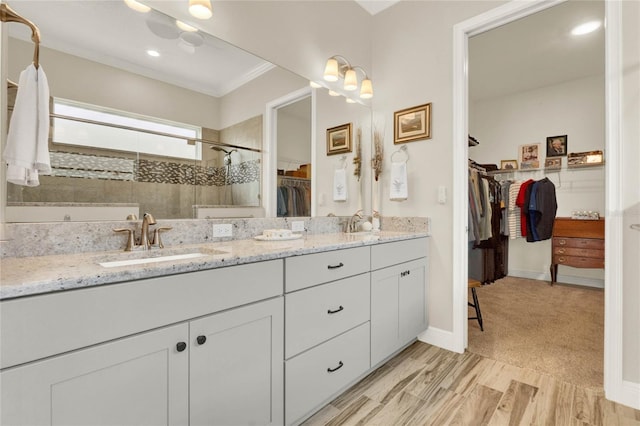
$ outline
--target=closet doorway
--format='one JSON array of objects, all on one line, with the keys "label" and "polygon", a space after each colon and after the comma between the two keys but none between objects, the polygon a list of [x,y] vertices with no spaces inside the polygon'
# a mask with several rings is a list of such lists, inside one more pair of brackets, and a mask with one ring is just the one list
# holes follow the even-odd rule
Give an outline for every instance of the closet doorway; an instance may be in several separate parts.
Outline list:
[{"label": "closet doorway", "polygon": [[[536,238],[522,238],[519,212],[509,221],[509,198],[517,196],[519,184],[526,181],[542,182],[552,185],[557,205],[556,217],[570,217],[578,211],[605,213],[605,166],[586,168],[569,167],[567,154],[590,151],[605,151],[604,2],[567,1],[517,20],[470,37],[468,42],[469,76],[468,117],[470,140],[467,157],[475,162],[473,171],[491,190],[486,193],[493,217],[487,219],[481,243],[473,226],[469,229],[468,276],[487,285],[477,290],[484,319],[484,333],[475,320],[468,323],[468,350],[512,364],[541,370],[567,381],[591,387],[603,385],[604,295],[604,270],[560,267],[557,285],[550,288],[551,232]],[[580,36],[570,34],[573,27],[588,21],[598,21],[602,27],[591,33]],[[550,142],[559,136],[564,141],[562,153],[554,152]],[[479,143],[471,147],[471,139]]]}]

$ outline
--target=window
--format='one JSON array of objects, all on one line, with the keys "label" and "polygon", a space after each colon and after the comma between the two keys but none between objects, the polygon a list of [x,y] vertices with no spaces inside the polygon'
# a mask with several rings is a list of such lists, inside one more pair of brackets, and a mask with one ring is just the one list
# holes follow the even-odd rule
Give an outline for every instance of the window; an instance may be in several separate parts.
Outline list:
[{"label": "window", "polygon": [[[201,137],[201,128],[194,126],[159,119],[67,100],[55,98],[53,110],[54,114],[106,123],[102,125],[59,118],[54,118],[53,142],[63,144],[120,151],[143,153],[162,156],[195,160],[201,160],[201,144],[189,141]],[[185,139],[165,136],[117,127],[122,126],[181,136]]]}]

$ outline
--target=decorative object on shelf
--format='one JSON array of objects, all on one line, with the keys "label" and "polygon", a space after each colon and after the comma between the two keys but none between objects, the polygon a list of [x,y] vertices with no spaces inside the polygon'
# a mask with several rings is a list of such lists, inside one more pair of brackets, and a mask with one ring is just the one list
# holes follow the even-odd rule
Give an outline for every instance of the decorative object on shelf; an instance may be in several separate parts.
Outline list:
[{"label": "decorative object on shelf", "polygon": [[600,216],[599,212],[595,211],[588,211],[585,210],[581,211],[572,211],[571,218],[571,219],[578,220],[599,220]]},{"label": "decorative object on shelf", "polygon": [[347,59],[339,55],[334,55],[327,60],[324,73],[324,79],[329,82],[336,82],[340,78],[344,78],[344,83],[342,88],[346,91],[352,91],[357,90],[358,84],[357,71],[361,71],[364,77],[360,85],[360,99],[369,99],[373,97],[372,82],[363,68],[359,66],[352,66]]},{"label": "decorative object on shelf", "polygon": [[500,166],[500,170],[512,171],[518,169],[518,161],[516,160],[501,160]]},{"label": "decorative object on shelf", "polygon": [[567,149],[568,135],[561,135],[559,136],[555,136],[547,137],[546,142],[546,157],[559,157],[567,155]]},{"label": "decorative object on shelf", "polygon": [[372,167],[374,174],[375,181],[378,181],[383,169],[383,133],[378,129],[374,129],[374,154],[372,160]]},{"label": "decorative object on shelf", "polygon": [[540,167],[540,143],[534,144],[521,145],[519,151],[519,161],[521,169],[536,169]]},{"label": "decorative object on shelf", "polygon": [[568,153],[568,167],[571,168],[597,166],[604,164],[603,152],[599,150],[595,150],[597,151],[592,151],[576,153]]},{"label": "decorative object on shelf", "polygon": [[356,134],[356,140],[355,155],[353,159],[354,169],[354,176],[356,176],[357,180],[360,181],[361,173],[362,154],[361,143],[361,136],[362,136],[360,127],[358,127]]},{"label": "decorative object on shelf", "polygon": [[561,169],[562,163],[562,159],[560,158],[546,158],[545,163],[545,170],[557,170]]},{"label": "decorative object on shelf", "polygon": [[403,143],[418,140],[431,138],[431,103],[417,106],[401,110],[394,113],[394,144]]},{"label": "decorative object on shelf", "polygon": [[328,129],[327,130],[327,155],[331,155],[349,152],[352,152],[352,124],[348,123]]}]

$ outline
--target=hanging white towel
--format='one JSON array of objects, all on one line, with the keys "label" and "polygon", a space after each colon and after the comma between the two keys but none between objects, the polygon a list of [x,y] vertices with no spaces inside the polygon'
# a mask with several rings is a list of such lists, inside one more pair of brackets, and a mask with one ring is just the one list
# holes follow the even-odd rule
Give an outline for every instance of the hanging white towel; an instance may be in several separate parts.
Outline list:
[{"label": "hanging white towel", "polygon": [[406,162],[392,162],[390,175],[391,179],[390,186],[390,200],[395,201],[399,201],[406,200],[408,196],[407,177],[407,173]]},{"label": "hanging white towel", "polygon": [[333,194],[333,201],[347,201],[347,186],[346,171],[344,168],[334,169]]},{"label": "hanging white towel", "polygon": [[7,181],[16,184],[26,186],[39,186],[39,173],[46,174],[51,172],[48,144],[49,128],[49,89],[46,76],[41,65],[37,68],[32,64],[20,74],[18,90],[8,132],[7,142],[3,157],[7,164]]}]

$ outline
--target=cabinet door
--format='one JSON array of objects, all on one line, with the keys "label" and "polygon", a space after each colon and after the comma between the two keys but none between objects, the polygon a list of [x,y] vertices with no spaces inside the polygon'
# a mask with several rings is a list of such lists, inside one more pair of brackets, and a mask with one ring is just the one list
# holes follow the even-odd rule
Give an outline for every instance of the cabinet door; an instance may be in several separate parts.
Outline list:
[{"label": "cabinet door", "polygon": [[183,425],[188,424],[188,350],[179,351],[177,344],[181,342],[188,343],[188,325],[181,324],[123,339],[33,363],[4,370],[0,373],[1,387],[2,424],[19,425]]},{"label": "cabinet door", "polygon": [[228,425],[249,424],[274,425],[283,423],[283,328],[283,298],[282,297],[195,320],[190,323],[190,425]]},{"label": "cabinet door", "polygon": [[426,257],[375,271],[371,275],[371,364],[373,367],[410,341],[427,328],[426,273]]}]

